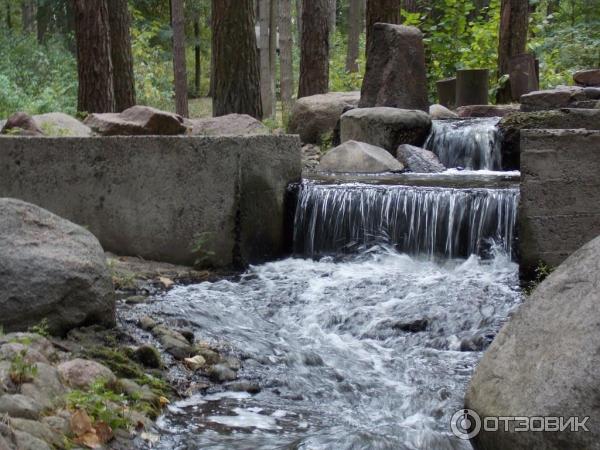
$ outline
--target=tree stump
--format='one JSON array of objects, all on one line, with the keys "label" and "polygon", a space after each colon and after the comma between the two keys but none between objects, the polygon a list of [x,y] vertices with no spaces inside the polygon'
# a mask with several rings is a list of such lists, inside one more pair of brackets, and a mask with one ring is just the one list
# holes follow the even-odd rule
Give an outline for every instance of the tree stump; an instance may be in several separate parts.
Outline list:
[{"label": "tree stump", "polygon": [[489,69],[465,69],[457,71],[456,90],[456,107],[472,105],[488,105]]},{"label": "tree stump", "polygon": [[456,106],[456,77],[441,80],[436,82],[438,97],[439,104],[440,104],[450,109],[454,109]]},{"label": "tree stump", "polygon": [[511,58],[510,63],[510,75],[511,97],[513,101],[519,101],[521,96],[530,92],[539,90],[539,85],[537,75],[535,55],[524,53]]}]

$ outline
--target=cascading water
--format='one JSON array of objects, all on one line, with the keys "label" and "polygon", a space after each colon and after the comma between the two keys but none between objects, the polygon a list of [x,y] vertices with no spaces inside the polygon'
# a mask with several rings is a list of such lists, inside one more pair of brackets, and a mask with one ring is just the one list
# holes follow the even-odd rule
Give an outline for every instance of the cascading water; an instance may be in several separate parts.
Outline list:
[{"label": "cascading water", "polygon": [[502,256],[483,261],[474,256],[466,260],[448,260],[443,263],[414,258],[389,249],[376,248],[364,253],[343,258],[324,258],[319,261],[292,258],[251,268],[241,279],[176,288],[150,304],[134,306],[135,312],[169,320],[179,320],[197,331],[197,336],[217,344],[223,342],[243,360],[239,378],[258,381],[262,389],[257,395],[216,390],[174,403],[159,421],[161,440],[151,448],[163,450],[213,449],[400,450],[468,450],[471,445],[451,435],[450,417],[463,406],[463,395],[473,369],[491,339],[520,300],[517,265]]},{"label": "cascading water", "polygon": [[498,128],[499,118],[473,118],[475,119],[452,120],[434,120],[431,133],[424,147],[435,153],[446,168],[454,168],[461,167],[474,170],[501,170],[502,165],[501,150],[501,140]]},{"label": "cascading water", "polygon": [[313,257],[328,254],[348,252],[378,244],[393,245],[399,252],[444,256],[449,258],[466,257],[472,254],[485,255],[493,245],[500,245],[507,255],[511,256],[516,227],[519,193],[519,189],[461,189],[395,186],[379,186],[359,184],[322,185],[306,182],[301,185],[297,203],[294,236],[296,254]]}]

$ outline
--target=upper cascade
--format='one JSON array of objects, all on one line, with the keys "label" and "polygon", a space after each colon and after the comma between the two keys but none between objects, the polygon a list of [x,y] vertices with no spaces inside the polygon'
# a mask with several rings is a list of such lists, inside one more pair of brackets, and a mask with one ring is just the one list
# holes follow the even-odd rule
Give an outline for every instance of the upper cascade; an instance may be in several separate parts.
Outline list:
[{"label": "upper cascade", "polygon": [[491,118],[479,118],[455,120],[434,120],[429,138],[425,144],[425,148],[435,153],[439,158],[441,163],[448,168],[455,168],[460,167],[472,170],[502,170],[501,141],[500,133],[498,128],[499,118],[493,117]]}]

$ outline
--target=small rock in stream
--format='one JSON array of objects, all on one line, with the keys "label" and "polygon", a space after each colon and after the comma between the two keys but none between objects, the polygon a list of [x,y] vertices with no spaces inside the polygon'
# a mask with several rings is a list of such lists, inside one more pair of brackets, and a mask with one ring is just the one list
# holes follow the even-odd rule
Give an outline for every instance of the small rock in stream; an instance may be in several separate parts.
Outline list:
[{"label": "small rock in stream", "polygon": [[257,394],[262,391],[258,383],[247,380],[240,380],[227,384],[226,387],[228,390],[236,392],[246,392],[252,394]]},{"label": "small rock in stream", "polygon": [[150,331],[154,329],[157,325],[156,321],[155,321],[151,318],[148,316],[142,316],[139,321],[139,325],[142,329],[146,331]]},{"label": "small rock in stream", "polygon": [[154,346],[148,344],[138,347],[134,352],[134,358],[143,365],[150,368],[159,368],[163,367],[163,362],[159,352]]},{"label": "small rock in stream", "polygon": [[237,379],[237,375],[235,371],[231,370],[230,368],[223,364],[217,364],[212,366],[207,370],[207,374],[212,381],[219,382],[233,381]]}]

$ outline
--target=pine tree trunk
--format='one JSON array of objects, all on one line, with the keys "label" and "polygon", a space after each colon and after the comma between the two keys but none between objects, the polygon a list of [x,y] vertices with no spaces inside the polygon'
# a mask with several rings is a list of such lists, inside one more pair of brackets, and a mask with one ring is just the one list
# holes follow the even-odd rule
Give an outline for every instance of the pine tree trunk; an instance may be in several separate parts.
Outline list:
[{"label": "pine tree trunk", "polygon": [[113,112],[115,107],[113,84],[113,69],[111,57],[111,51],[109,17],[108,9],[106,0],[74,0],[75,10],[75,23],[77,46],[77,59],[79,84],[78,93],[78,110],[82,112],[95,113]]},{"label": "pine tree trunk", "polygon": [[[277,28],[278,16],[278,0],[270,0],[269,40],[269,51],[270,73],[270,91],[272,106],[272,117],[276,118],[277,102],[276,89],[277,67],[277,56],[278,38],[277,40],[278,32]],[[266,114],[263,109],[263,114]]]},{"label": "pine tree trunk", "polygon": [[329,44],[330,0],[304,0],[303,4],[302,27],[299,88],[298,98],[324,93],[328,92],[329,74]]},{"label": "pine tree trunk", "polygon": [[195,95],[200,97],[201,83],[201,45],[200,22],[200,18],[196,17],[194,21],[194,56],[195,62],[194,73],[195,77],[194,79]]},{"label": "pine tree trunk", "polygon": [[51,8],[48,2],[39,2],[36,14],[37,30],[37,35],[38,43],[42,44],[45,42],[51,16]]},{"label": "pine tree trunk", "polygon": [[331,49],[333,48],[335,41],[335,37],[337,21],[337,0],[330,0],[329,24],[330,48]]},{"label": "pine tree trunk", "polygon": [[262,119],[262,109],[260,91],[260,81],[253,0],[212,0],[213,12],[213,38],[212,45],[214,57],[214,79],[213,116],[219,116],[234,113],[250,115],[258,119]]},{"label": "pine tree trunk", "polygon": [[[501,7],[498,59],[498,78],[510,73],[510,59],[520,54],[525,53],[526,49],[528,32],[529,8],[528,2],[521,0],[502,0]],[[510,102],[511,98],[511,92],[510,85],[508,82],[504,87],[498,91],[497,100],[498,103]]]},{"label": "pine tree trunk", "polygon": [[260,70],[261,88],[261,94],[263,117],[268,117],[272,116],[273,106],[271,90],[271,68],[270,45],[270,35],[269,31],[270,21],[270,14],[271,10],[270,6],[271,0],[259,0],[259,24],[260,28],[259,39]]},{"label": "pine tree trunk", "polygon": [[12,30],[12,22],[11,5],[9,0],[5,1],[6,21],[6,26],[8,30]]},{"label": "pine tree trunk", "polygon": [[366,25],[366,40],[367,42],[366,47],[368,50],[371,36],[372,28],[375,23],[384,23],[399,24],[401,17],[401,0],[367,0]]},{"label": "pine tree trunk", "polygon": [[173,57],[174,71],[175,99],[176,113],[184,117],[189,117],[187,83],[187,72],[185,54],[185,24],[184,19],[183,0],[171,0],[172,6],[171,14],[172,16],[173,40]]},{"label": "pine tree trunk", "polygon": [[303,4],[304,0],[295,0],[296,6],[296,17],[298,38],[298,42],[302,42],[302,29],[303,23],[302,25]]},{"label": "pine tree trunk", "polygon": [[130,30],[131,20],[128,8],[127,0],[108,0],[109,15],[111,42],[111,55],[113,66],[113,84],[115,100],[115,108],[118,113],[133,106],[136,104],[132,49]]},{"label": "pine tree trunk", "polygon": [[292,58],[293,46],[292,30],[291,11],[291,0],[280,0],[279,27],[280,66],[280,84],[282,107],[282,113],[285,124],[290,114],[293,104],[293,62]]},{"label": "pine tree trunk", "polygon": [[363,19],[363,10],[364,0],[349,0],[348,34],[348,42],[346,62],[346,70],[353,73],[359,71],[358,63],[360,43],[360,35],[362,31],[364,22]]},{"label": "pine tree trunk", "polygon": [[22,10],[22,27],[24,33],[33,33],[35,30],[35,2],[32,0],[22,0],[21,8]]},{"label": "pine tree trunk", "polygon": [[418,8],[417,0],[402,0],[402,10],[407,12],[410,13],[414,13],[419,11],[419,6]]}]

